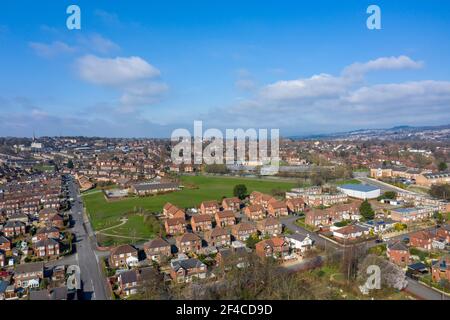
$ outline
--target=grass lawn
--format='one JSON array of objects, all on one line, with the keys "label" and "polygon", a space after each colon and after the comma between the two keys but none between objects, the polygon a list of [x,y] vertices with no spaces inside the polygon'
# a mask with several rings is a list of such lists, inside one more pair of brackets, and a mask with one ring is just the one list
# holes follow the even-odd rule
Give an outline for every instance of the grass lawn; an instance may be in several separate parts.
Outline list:
[{"label": "grass lawn", "polygon": [[[101,229],[118,224],[120,218],[128,213],[131,213],[141,208],[150,212],[161,212],[163,207],[166,202],[170,202],[182,208],[195,207],[205,200],[220,200],[224,196],[228,197],[233,195],[233,189],[236,184],[246,184],[249,193],[253,191],[259,191],[269,193],[274,189],[278,189],[287,190],[295,186],[295,183],[272,181],[261,179],[220,177],[192,176],[182,176],[181,179],[184,189],[179,191],[162,195],[147,197],[134,197],[116,201],[107,202],[102,192],[86,194],[83,197],[91,222],[95,230]],[[125,225],[107,232],[112,234],[114,230],[122,235],[129,236],[131,231],[135,229],[137,234],[148,235],[143,224],[143,217],[138,215],[135,218],[133,214]]]},{"label": "grass lawn", "polygon": [[305,219],[304,217],[302,218],[297,219],[294,223],[298,226],[306,229],[307,230],[314,232],[312,231],[314,231],[314,227],[309,225],[305,223]]}]

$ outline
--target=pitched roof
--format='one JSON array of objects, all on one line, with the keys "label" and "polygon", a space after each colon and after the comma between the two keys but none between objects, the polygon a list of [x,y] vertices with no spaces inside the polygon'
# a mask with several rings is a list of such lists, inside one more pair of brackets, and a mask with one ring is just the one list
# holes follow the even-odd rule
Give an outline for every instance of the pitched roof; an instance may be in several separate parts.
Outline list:
[{"label": "pitched roof", "polygon": [[212,220],[210,215],[206,214],[201,214],[197,215],[193,215],[191,219],[191,222],[197,223],[204,222],[211,222]]},{"label": "pitched roof", "polygon": [[169,218],[171,219],[167,219],[166,222],[168,226],[172,226],[180,224],[186,224],[186,223],[185,219],[181,218]]},{"label": "pitched roof", "polygon": [[146,248],[157,248],[170,246],[170,244],[165,240],[159,237],[156,238],[150,241],[145,243],[144,246]]},{"label": "pitched roof", "polygon": [[179,242],[196,241],[198,241],[202,239],[194,233],[184,233],[184,234],[178,237],[177,240]]},{"label": "pitched roof", "polygon": [[42,262],[37,262],[35,263],[29,263],[16,265],[15,270],[15,274],[21,274],[26,273],[37,272],[42,271],[43,273],[44,267],[44,263]]},{"label": "pitched roof", "polygon": [[127,245],[122,245],[115,248],[111,250],[111,255],[117,255],[129,253],[137,253],[137,248],[136,250],[133,246],[126,244]]},{"label": "pitched roof", "polygon": [[231,210],[225,210],[223,211],[217,212],[216,214],[219,219],[230,218],[235,218],[235,215],[233,211]]},{"label": "pitched roof", "polygon": [[401,241],[396,241],[389,244],[388,245],[389,250],[404,251],[408,251],[408,247]]}]

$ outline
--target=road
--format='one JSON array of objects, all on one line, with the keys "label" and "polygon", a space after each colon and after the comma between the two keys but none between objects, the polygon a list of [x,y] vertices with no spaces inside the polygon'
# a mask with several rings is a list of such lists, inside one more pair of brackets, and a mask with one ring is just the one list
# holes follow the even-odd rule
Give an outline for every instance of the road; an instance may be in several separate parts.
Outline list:
[{"label": "road", "polygon": [[415,280],[408,278],[408,285],[405,291],[409,293],[418,298],[425,300],[450,300],[450,297],[442,294],[422,284]]},{"label": "road", "polygon": [[72,231],[74,233],[76,240],[76,252],[75,256],[77,264],[80,268],[82,287],[85,299],[102,300],[106,300],[110,298],[108,292],[106,280],[102,273],[99,261],[99,258],[95,251],[96,245],[96,241],[89,222],[85,223],[83,212],[83,205],[79,193],[78,185],[71,179],[68,184],[69,196],[74,199],[71,210],[72,219],[74,223]]}]

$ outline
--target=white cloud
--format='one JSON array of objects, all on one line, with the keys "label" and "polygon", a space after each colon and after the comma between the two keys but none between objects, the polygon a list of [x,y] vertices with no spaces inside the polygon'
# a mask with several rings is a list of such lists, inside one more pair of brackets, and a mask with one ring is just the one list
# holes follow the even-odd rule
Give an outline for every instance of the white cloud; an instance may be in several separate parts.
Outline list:
[{"label": "white cloud", "polygon": [[[438,81],[430,80],[376,84],[367,84],[364,78],[365,74],[372,71],[385,70],[415,69],[421,68],[423,64],[405,56],[397,57],[383,57],[363,63],[355,63],[343,69],[342,73],[336,76],[324,73],[293,80],[281,80],[264,86],[252,97],[242,100],[238,104],[217,110],[205,115],[216,126],[220,127],[226,125],[250,127],[276,127],[293,132],[324,132],[369,127],[382,127],[391,125],[406,124],[417,125],[450,123],[450,81]],[[220,121],[214,122],[214,115],[221,114]]]},{"label": "white cloud", "polygon": [[403,55],[396,57],[383,57],[363,63],[355,63],[345,68],[343,72],[344,75],[355,75],[353,74],[362,75],[370,71],[387,70],[413,69],[418,69],[423,66],[423,62],[415,61],[408,57]]},{"label": "white cloud", "polygon": [[320,75],[315,75],[309,78],[293,80],[282,80],[266,86],[261,91],[261,98],[273,100],[287,100],[311,98],[315,98],[320,97],[324,98],[329,97],[335,97],[343,93],[349,84],[347,80],[342,78],[332,76],[328,74],[318,74]]},{"label": "white cloud", "polygon": [[49,58],[62,54],[72,53],[76,51],[76,48],[72,47],[65,43],[60,41],[55,41],[49,44],[38,42],[30,42],[29,45],[35,52],[38,55],[42,57]]},{"label": "white cloud", "polygon": [[77,64],[78,72],[81,78],[88,82],[100,85],[117,86],[129,83],[134,81],[151,78],[158,77],[160,74],[159,70],[140,57],[133,56],[131,57],[103,58],[92,55],[86,55],[77,60]]}]

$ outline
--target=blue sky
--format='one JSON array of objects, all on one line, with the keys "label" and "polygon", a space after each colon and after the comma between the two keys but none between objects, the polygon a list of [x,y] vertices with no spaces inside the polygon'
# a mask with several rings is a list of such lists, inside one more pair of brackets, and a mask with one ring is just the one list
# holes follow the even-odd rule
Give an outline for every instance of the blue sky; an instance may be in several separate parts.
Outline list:
[{"label": "blue sky", "polygon": [[[0,15],[0,135],[9,136],[56,135],[122,136],[158,137],[169,136],[174,128],[192,128],[193,120],[203,120],[205,128],[279,128],[281,135],[289,135],[333,132],[352,129],[388,127],[398,125],[433,125],[450,123],[450,18],[450,1],[252,1],[27,1],[17,0],[2,2]],[[371,4],[379,4],[382,14],[382,30],[368,30],[366,26],[366,9]],[[82,30],[66,29],[66,9],[72,3],[81,7]]]}]

